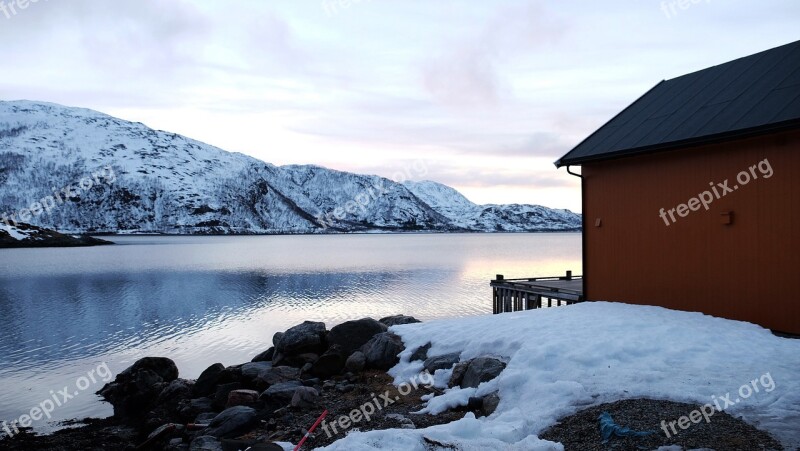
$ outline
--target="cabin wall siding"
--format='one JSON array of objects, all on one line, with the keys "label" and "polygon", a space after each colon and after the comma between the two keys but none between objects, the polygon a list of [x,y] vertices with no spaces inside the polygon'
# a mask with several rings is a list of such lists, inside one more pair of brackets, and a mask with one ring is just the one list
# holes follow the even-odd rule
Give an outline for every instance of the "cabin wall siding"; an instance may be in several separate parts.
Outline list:
[{"label": "cabin wall siding", "polygon": [[[587,164],[582,167],[584,197],[586,298],[592,300],[606,300],[667,307],[751,322],[779,331],[800,334],[800,177],[800,130],[693,148]],[[737,184],[737,174],[766,159],[774,172],[766,180],[757,168],[758,178],[712,202],[708,211],[700,208],[666,227],[658,210],[674,208],[710,188],[709,182],[721,183],[728,178],[731,189]],[[733,211],[733,224],[724,225],[720,214],[725,211]]]}]

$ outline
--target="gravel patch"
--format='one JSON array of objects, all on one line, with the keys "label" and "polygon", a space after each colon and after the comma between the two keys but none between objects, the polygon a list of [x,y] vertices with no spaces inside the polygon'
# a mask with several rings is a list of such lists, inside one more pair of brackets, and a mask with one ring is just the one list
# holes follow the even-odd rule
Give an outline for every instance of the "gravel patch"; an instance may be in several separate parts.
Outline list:
[{"label": "gravel patch", "polygon": [[[700,409],[700,405],[695,405],[662,400],[642,399],[632,399],[603,404],[589,408],[567,417],[560,419],[558,423],[540,434],[540,438],[563,443],[566,451],[647,450],[655,450],[661,446],[677,445],[686,450],[701,449],[709,449],[719,451],[775,451],[784,450],[780,443],[766,433],[724,412],[715,412],[708,423],[703,419],[684,430],[675,425],[677,433],[668,438],[662,428],[662,421],[666,420],[667,424]],[[602,443],[598,418],[603,411],[609,412],[616,424],[637,431],[656,431],[652,435],[641,437],[612,438],[606,445]]]}]

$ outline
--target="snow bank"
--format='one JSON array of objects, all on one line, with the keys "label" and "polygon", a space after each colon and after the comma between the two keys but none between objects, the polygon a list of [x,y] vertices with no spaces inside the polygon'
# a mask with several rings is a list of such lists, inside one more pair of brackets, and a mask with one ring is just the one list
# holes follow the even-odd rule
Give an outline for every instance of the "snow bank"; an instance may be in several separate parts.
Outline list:
[{"label": "snow bank", "polygon": [[[800,341],[780,338],[753,324],[722,319],[694,313],[616,303],[586,303],[565,307],[395,326],[393,330],[403,337],[406,347],[400,363],[389,372],[398,384],[419,373],[421,362],[407,362],[415,348],[431,342],[430,356],[460,351],[462,360],[488,354],[508,358],[509,364],[499,377],[474,389],[452,389],[429,401],[424,411],[436,413],[456,405],[465,405],[469,397],[499,390],[501,400],[497,411],[488,418],[476,418],[470,414],[460,421],[419,430],[357,431],[323,449],[330,450],[426,450],[421,437],[458,445],[463,449],[561,450],[560,444],[539,440],[536,436],[560,418],[592,405],[628,398],[645,397],[702,404],[718,402],[729,393],[732,401],[740,398],[739,391],[743,385],[758,386],[759,390],[731,406],[720,403],[725,411],[771,433],[790,450],[800,445]],[[438,382],[445,381],[450,371],[439,370],[435,376]],[[677,418],[663,418],[668,422]]]}]

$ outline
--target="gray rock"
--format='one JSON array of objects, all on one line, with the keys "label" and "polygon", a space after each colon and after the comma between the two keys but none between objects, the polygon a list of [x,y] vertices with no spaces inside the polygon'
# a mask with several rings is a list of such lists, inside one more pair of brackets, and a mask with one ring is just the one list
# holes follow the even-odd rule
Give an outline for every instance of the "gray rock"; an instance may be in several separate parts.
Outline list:
[{"label": "gray rock", "polygon": [[391,413],[385,415],[385,418],[396,421],[396,422],[400,423],[400,429],[416,429],[416,427],[412,420],[400,414]]},{"label": "gray rock", "polygon": [[178,370],[173,361],[167,358],[153,357],[147,357],[137,361],[131,366],[116,376],[115,380],[107,384],[97,393],[114,406],[114,415],[121,419],[139,418],[151,410],[155,406],[162,391],[172,382],[178,378]]},{"label": "gray rock", "polygon": [[173,381],[166,387],[162,390],[158,397],[157,404],[180,401],[180,400],[190,398],[192,391],[192,385],[189,381],[182,379],[177,379]]},{"label": "gray rock", "polygon": [[427,344],[418,348],[414,351],[410,357],[410,361],[422,360],[423,361],[428,358],[428,352],[432,345],[429,341]]},{"label": "gray rock", "polygon": [[211,412],[206,412],[200,414],[195,417],[194,422],[196,424],[210,424],[210,423],[218,414],[219,413]]},{"label": "gray rock", "polygon": [[202,372],[196,381],[193,387],[193,392],[195,396],[206,396],[214,392],[219,380],[221,374],[226,368],[220,363],[215,363]]},{"label": "gray rock", "polygon": [[399,361],[398,354],[404,350],[404,346],[401,338],[390,332],[384,332],[376,335],[361,348],[366,360],[366,368],[372,368],[382,370],[387,370],[394,366]]},{"label": "gray rock", "polygon": [[213,419],[204,434],[220,438],[231,437],[245,433],[256,421],[257,413],[255,409],[243,406],[237,406],[226,409]]},{"label": "gray rock", "polygon": [[355,390],[356,386],[352,384],[346,383],[343,383],[336,385],[336,390],[340,392],[341,393],[346,393]]},{"label": "gray rock", "polygon": [[302,386],[297,388],[294,392],[290,404],[292,407],[301,408],[309,408],[315,406],[320,396],[318,391],[311,387]]},{"label": "gray rock", "polygon": [[185,418],[194,418],[200,414],[212,412],[214,409],[212,405],[213,401],[209,398],[204,397],[181,401],[179,405],[178,410],[181,416]]},{"label": "gray rock", "polygon": [[257,377],[264,371],[268,370],[272,368],[272,363],[267,361],[260,361],[258,362],[253,362],[244,364],[241,368],[242,376],[245,380],[253,380]]},{"label": "gray rock", "polygon": [[280,338],[276,348],[276,354],[280,353],[288,356],[292,356],[307,353],[321,354],[326,348],[326,336],[327,332],[324,323],[318,322],[305,321],[304,323],[294,326],[286,331]]},{"label": "gray rock", "polygon": [[257,391],[244,389],[238,389],[230,392],[228,396],[228,400],[226,406],[228,408],[238,406],[250,406],[254,405],[258,402],[259,398],[259,394]]},{"label": "gray rock", "polygon": [[273,347],[277,347],[281,339],[284,335],[284,332],[277,332],[273,335],[272,344],[273,342]]},{"label": "gray rock", "polygon": [[265,351],[255,356],[250,362],[271,362],[273,358],[275,351],[275,346],[269,348]]},{"label": "gray rock", "polygon": [[255,384],[258,389],[262,390],[272,385],[297,379],[300,375],[300,371],[299,369],[287,366],[277,366],[261,372],[255,380]]},{"label": "gray rock", "polygon": [[226,384],[236,382],[243,382],[243,378],[242,374],[241,365],[231,366],[226,368],[220,373],[219,378],[217,384]]},{"label": "gray rock", "polygon": [[189,447],[190,451],[223,451],[222,445],[220,441],[216,438],[208,435],[204,435],[196,438],[192,441]]},{"label": "gray rock", "polygon": [[387,326],[371,318],[363,318],[358,320],[348,321],[333,327],[330,331],[327,338],[328,342],[331,346],[335,345],[339,346],[345,356],[348,356],[365,344],[373,337],[379,333],[387,331]]},{"label": "gray rock", "polygon": [[366,357],[363,352],[359,351],[355,351],[346,359],[345,366],[346,370],[355,373],[362,371],[365,367],[366,363]]},{"label": "gray rock", "polygon": [[119,376],[134,374],[142,370],[148,370],[153,372],[161,379],[166,382],[170,382],[178,378],[179,374],[178,368],[171,359],[162,357],[146,357],[137,361],[133,365],[122,372]]},{"label": "gray rock", "polygon": [[386,317],[380,319],[380,322],[389,327],[397,325],[409,324],[413,323],[417,323],[422,322],[411,316],[401,315],[395,315]]},{"label": "gray rock", "polygon": [[289,381],[276,384],[271,386],[261,394],[261,399],[271,402],[278,403],[287,403],[291,401],[295,391],[299,387],[304,387],[300,381]]},{"label": "gray rock", "polygon": [[310,372],[315,376],[322,378],[327,378],[339,374],[344,369],[347,353],[346,355],[339,344],[332,344],[330,348],[313,363]]},{"label": "gray rock", "polygon": [[499,404],[500,400],[499,394],[497,392],[493,392],[483,398],[482,413],[486,416],[488,416],[495,412]]},{"label": "gray rock", "polygon": [[476,388],[480,383],[492,380],[498,376],[505,368],[506,364],[502,361],[493,357],[483,356],[471,360],[465,372],[462,380],[460,384],[461,388]]},{"label": "gray rock", "polygon": [[463,361],[465,362],[460,362],[454,366],[452,374],[447,386],[451,387],[460,386],[467,369],[471,361]]},{"label": "gray rock", "polygon": [[302,362],[302,364],[308,363],[312,363],[312,364],[318,360],[320,356],[318,354],[314,353],[305,353],[294,356],[297,362]]},{"label": "gray rock", "polygon": [[183,443],[183,439],[178,437],[179,438],[174,438],[170,440],[166,447],[166,451],[189,451],[189,445]]},{"label": "gray rock", "polygon": [[483,398],[479,397],[469,397],[467,407],[466,405],[467,410],[469,410],[473,412],[481,410],[483,406]]},{"label": "gray rock", "polygon": [[425,360],[423,364],[424,369],[431,374],[440,369],[449,369],[451,368],[460,361],[460,353],[456,352],[457,353],[452,353],[431,357]]},{"label": "gray rock", "polygon": [[219,385],[216,390],[212,405],[216,409],[224,409],[227,405],[230,393],[233,391],[238,390],[243,388],[242,384],[237,382],[232,383]]},{"label": "gray rock", "polygon": [[156,429],[148,435],[148,440],[151,440],[164,434],[165,434],[165,431],[169,430],[172,431],[168,433],[167,436],[171,436],[176,435],[180,433],[185,429],[184,425],[169,423],[161,426]]}]

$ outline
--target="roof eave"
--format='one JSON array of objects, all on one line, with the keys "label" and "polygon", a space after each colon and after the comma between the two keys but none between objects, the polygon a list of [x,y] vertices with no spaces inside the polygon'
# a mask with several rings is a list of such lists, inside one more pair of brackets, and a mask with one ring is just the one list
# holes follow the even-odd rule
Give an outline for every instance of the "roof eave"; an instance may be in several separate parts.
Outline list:
[{"label": "roof eave", "polygon": [[744,139],[769,134],[800,129],[800,119],[770,124],[760,127],[739,130],[685,140],[638,148],[624,150],[592,157],[569,159],[561,158],[554,163],[557,168],[573,165],[578,166],[588,163],[610,160],[631,156],[637,156],[654,153],[725,142],[740,139]]}]

